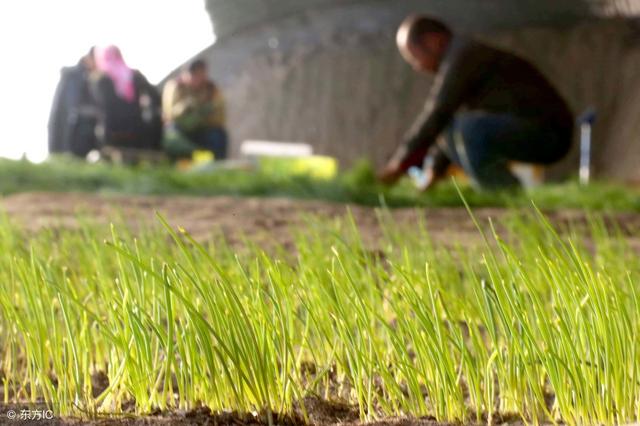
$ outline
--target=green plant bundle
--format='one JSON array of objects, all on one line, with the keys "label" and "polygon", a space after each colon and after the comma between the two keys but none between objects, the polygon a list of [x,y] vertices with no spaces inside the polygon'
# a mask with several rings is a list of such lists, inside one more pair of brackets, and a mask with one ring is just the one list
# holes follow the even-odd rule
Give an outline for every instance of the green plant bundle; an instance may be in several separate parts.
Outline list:
[{"label": "green plant bundle", "polygon": [[[201,244],[158,217],[158,225],[132,234],[123,224],[107,229],[83,219],[78,230],[50,229],[29,235],[6,218],[0,224],[0,390],[6,402],[45,400],[58,414],[91,416],[119,412],[133,401],[137,413],[207,406],[216,411],[256,412],[272,420],[274,413],[304,412],[303,400],[310,395],[326,399],[340,399],[356,406],[365,421],[388,416],[433,416],[440,421],[490,421],[497,415],[515,414],[528,422],[552,422],[616,424],[640,420],[640,327],[638,290],[640,259],[619,234],[595,217],[588,228],[567,229],[560,237],[541,215],[514,215],[504,223],[504,239],[489,231],[485,242],[446,247],[433,243],[423,225],[394,223],[383,210],[379,219],[385,235],[373,248],[364,243],[351,217],[329,221],[310,218],[304,228],[291,230],[297,235],[294,251],[270,247],[268,253],[247,239],[243,248],[231,247],[221,238]],[[109,384],[99,388],[93,380],[98,373],[105,374]]]}]

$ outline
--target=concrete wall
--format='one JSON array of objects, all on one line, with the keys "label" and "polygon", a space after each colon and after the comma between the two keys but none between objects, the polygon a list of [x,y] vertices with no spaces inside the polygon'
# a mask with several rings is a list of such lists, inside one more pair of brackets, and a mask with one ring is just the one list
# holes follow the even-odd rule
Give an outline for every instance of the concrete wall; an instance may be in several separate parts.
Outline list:
[{"label": "concrete wall", "polygon": [[[429,77],[416,75],[400,59],[394,44],[395,31],[399,22],[410,12],[426,12],[442,17],[462,31],[478,33],[491,42],[514,51],[532,60],[551,78],[577,112],[594,104],[601,112],[595,139],[596,171],[600,176],[640,181],[640,170],[635,165],[640,158],[640,127],[635,118],[640,111],[640,84],[635,74],[640,68],[640,37],[634,23],[620,20],[640,14],[640,1],[527,0],[235,0],[207,0],[219,42],[200,54],[212,64],[212,76],[221,84],[228,100],[230,129],[233,141],[232,151],[237,152],[238,142],[252,138],[310,142],[319,153],[337,156],[345,166],[363,156],[380,164],[393,149],[423,103],[430,84]],[[556,173],[573,172],[576,160],[575,153],[556,169]],[[619,18],[585,23],[585,19],[594,16]]]},{"label": "concrete wall", "polygon": [[468,26],[483,25],[514,27],[524,23],[529,24],[555,22],[565,22],[569,19],[577,19],[592,16],[631,16],[640,12],[640,3],[636,0],[429,0],[417,1],[395,0],[265,0],[261,1],[251,0],[206,0],[206,6],[212,18],[216,34],[221,37],[239,33],[253,26],[260,25],[302,12],[329,7],[339,7],[359,3],[379,3],[382,7],[385,3],[394,7],[404,8],[408,6],[415,11],[421,10],[442,15],[451,15]]}]

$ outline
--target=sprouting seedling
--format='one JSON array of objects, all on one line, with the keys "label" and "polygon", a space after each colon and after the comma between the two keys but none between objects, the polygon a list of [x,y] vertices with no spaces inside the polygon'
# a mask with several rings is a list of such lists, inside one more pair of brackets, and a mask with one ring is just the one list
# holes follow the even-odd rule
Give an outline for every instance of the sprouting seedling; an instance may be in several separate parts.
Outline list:
[{"label": "sprouting seedling", "polygon": [[[328,221],[312,217],[297,233],[295,255],[286,256],[255,244],[240,251],[227,244],[215,244],[215,249],[160,217],[161,226],[136,235],[117,223],[107,245],[99,243],[109,230],[98,224],[87,224],[81,232],[37,233],[27,240],[16,227],[0,221],[0,250],[13,255],[0,257],[0,374],[6,400],[41,398],[63,415],[96,416],[119,413],[132,398],[141,414],[157,409],[188,410],[201,403],[216,412],[232,410],[263,415],[262,420],[275,422],[279,414],[292,414],[303,401],[309,418],[313,418],[314,398],[343,398],[364,420],[390,416],[434,416],[443,421],[486,421],[495,413],[513,412],[528,422],[609,423],[636,422],[640,416],[640,355],[636,343],[640,337],[638,282],[640,275],[640,261],[615,244],[619,237],[601,226],[587,248],[579,237],[570,243],[541,212],[519,218],[500,239],[497,217],[489,231],[467,208],[481,235],[455,250],[429,238],[425,228],[395,226],[393,210],[381,216],[386,231],[377,243],[387,248],[383,262],[367,254],[371,241],[361,235],[353,216]],[[107,386],[92,390],[91,377],[97,370],[109,377]]]}]

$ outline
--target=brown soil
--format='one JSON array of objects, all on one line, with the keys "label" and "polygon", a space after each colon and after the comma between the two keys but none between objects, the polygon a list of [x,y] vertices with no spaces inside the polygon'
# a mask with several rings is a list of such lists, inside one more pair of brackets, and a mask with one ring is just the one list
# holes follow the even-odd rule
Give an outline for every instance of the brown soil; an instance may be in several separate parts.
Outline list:
[{"label": "brown soil", "polygon": [[[229,413],[215,414],[206,408],[168,413],[155,413],[145,416],[124,415],[90,420],[82,420],[71,418],[55,418],[51,420],[9,420],[6,416],[11,410],[19,416],[22,410],[45,410],[45,406],[6,405],[0,404],[0,425],[74,426],[79,425],[104,426],[110,425],[119,426],[128,426],[173,425],[184,426],[209,425],[264,426],[269,424],[265,415],[256,416],[249,414]],[[362,424],[355,408],[336,403],[331,403],[308,397],[305,402],[311,425],[333,425],[358,426]],[[410,419],[406,418],[389,418],[382,421],[371,422],[370,425],[389,426],[441,426],[446,424],[437,422],[431,418]],[[273,415],[273,424],[284,426],[300,426],[305,424],[301,416],[289,417],[281,417]]]},{"label": "brown soil", "polygon": [[[28,230],[35,231],[44,227],[76,228],[78,215],[87,217],[99,223],[107,224],[117,218],[121,218],[135,229],[142,225],[159,224],[154,212],[162,214],[170,224],[183,227],[198,239],[206,239],[221,232],[233,244],[240,244],[243,237],[249,237],[256,242],[269,244],[275,242],[288,246],[292,243],[291,229],[297,226],[304,226],[306,218],[312,215],[327,218],[341,217],[350,211],[359,227],[366,242],[376,242],[381,235],[375,209],[360,206],[339,204],[317,201],[303,201],[280,198],[187,197],[129,196],[110,196],[74,193],[26,193],[0,198],[0,212],[5,211],[10,218]],[[392,210],[390,214],[397,223],[411,226],[423,219],[433,240],[445,244],[479,242],[481,236],[464,208],[440,208],[422,209],[405,208]],[[609,218],[607,224],[619,226],[628,237],[633,238],[640,229],[640,214],[622,213]],[[570,223],[586,224],[586,216],[582,211],[569,211],[547,212],[552,222],[560,226]],[[507,213],[500,208],[481,208],[474,210],[474,214],[485,226],[490,218],[496,222]]]},{"label": "brown soil", "polygon": [[[34,412],[38,410],[47,410],[45,405],[7,405],[0,403],[0,425],[74,426],[79,425],[104,426],[110,425],[119,426],[166,425],[193,426],[198,425],[212,425],[263,426],[268,425],[267,415],[263,413],[257,416],[233,412],[225,413],[213,413],[207,408],[199,408],[187,411],[179,411],[167,413],[158,412],[143,416],[129,414],[84,420],[73,418],[54,418],[50,420],[11,420],[6,416],[10,412],[19,417],[21,412]],[[310,425],[327,426],[333,425],[350,426],[358,426],[363,425],[358,416],[358,411],[356,407],[337,402],[329,402],[313,397],[307,397],[304,401],[305,408],[309,418]],[[444,426],[449,425],[428,417],[423,418],[389,418],[368,423],[368,425],[387,426]],[[273,415],[273,424],[283,426],[303,426],[305,423],[298,405],[295,416],[283,416]],[[497,424],[508,423],[513,426],[521,424],[517,418],[507,417],[498,417]]]},{"label": "brown soil", "polygon": [[[107,224],[116,217],[123,217],[134,229],[141,225],[159,223],[154,212],[159,212],[173,225],[183,227],[198,239],[205,239],[220,232],[234,244],[244,236],[258,242],[277,242],[287,246],[293,237],[289,230],[297,225],[304,225],[305,218],[311,215],[327,218],[340,217],[350,211],[366,240],[374,241],[381,236],[375,209],[352,205],[337,204],[318,201],[304,201],[281,198],[184,197],[128,196],[107,196],[73,193],[52,194],[48,193],[27,193],[0,198],[0,211],[4,211],[14,220],[29,230],[37,230],[44,227],[77,227],[77,215],[87,216],[93,220]],[[477,237],[477,232],[465,209],[396,209],[391,212],[397,223],[416,224],[420,215],[425,218],[428,227],[436,240],[463,240]],[[504,213],[499,209],[480,209],[475,212],[480,218],[499,217]]]}]

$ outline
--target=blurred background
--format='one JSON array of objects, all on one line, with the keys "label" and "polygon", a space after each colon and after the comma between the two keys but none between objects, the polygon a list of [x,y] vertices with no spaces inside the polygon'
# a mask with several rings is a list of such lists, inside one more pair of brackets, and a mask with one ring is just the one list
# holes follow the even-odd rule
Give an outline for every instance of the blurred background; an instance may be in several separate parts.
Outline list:
[{"label": "blurred background", "polygon": [[[598,177],[628,182],[640,182],[640,119],[640,33],[637,18],[640,14],[640,0],[201,0],[67,0],[45,1],[4,0],[0,5],[0,25],[3,59],[0,69],[5,88],[0,113],[4,137],[0,147],[0,156],[15,158],[25,155],[36,162],[46,157],[46,121],[60,67],[73,64],[93,44],[118,43],[128,64],[143,71],[152,83],[160,83],[186,61],[198,56],[207,60],[211,77],[222,87],[227,103],[232,156],[237,156],[241,141],[258,139],[312,144],[315,153],[335,157],[347,167],[363,156],[379,166],[390,153],[423,104],[431,79],[413,72],[399,57],[393,40],[398,24],[408,13],[419,12],[441,17],[459,31],[469,32],[528,58],[549,76],[569,102],[576,115],[593,106],[599,118],[594,129],[593,174]],[[577,173],[577,142],[573,154],[550,170],[549,175],[561,177]]]},{"label": "blurred background", "polygon": [[141,69],[152,83],[158,83],[172,70],[215,41],[210,20],[202,0],[22,0],[3,0],[0,4],[0,44],[2,48],[2,59],[0,67],[0,79],[3,83],[0,116],[2,139],[0,146],[0,157],[19,158],[25,155],[32,161],[43,161],[47,155],[47,123],[55,89],[63,66],[74,65],[92,45],[113,44],[120,46],[126,61],[134,68]]}]

